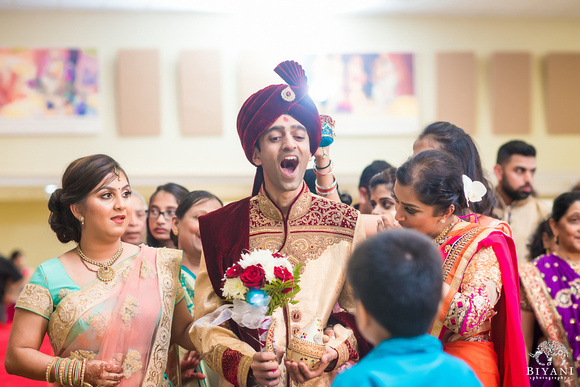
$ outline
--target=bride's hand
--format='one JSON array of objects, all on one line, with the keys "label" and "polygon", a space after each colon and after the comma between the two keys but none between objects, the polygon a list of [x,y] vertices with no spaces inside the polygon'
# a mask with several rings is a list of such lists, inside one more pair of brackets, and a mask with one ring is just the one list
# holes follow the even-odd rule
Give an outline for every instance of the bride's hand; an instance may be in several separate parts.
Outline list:
[{"label": "bride's hand", "polygon": [[101,360],[91,360],[86,362],[85,376],[84,381],[92,386],[103,387],[113,387],[118,385],[121,381],[123,377],[123,368],[119,365],[112,364]]}]

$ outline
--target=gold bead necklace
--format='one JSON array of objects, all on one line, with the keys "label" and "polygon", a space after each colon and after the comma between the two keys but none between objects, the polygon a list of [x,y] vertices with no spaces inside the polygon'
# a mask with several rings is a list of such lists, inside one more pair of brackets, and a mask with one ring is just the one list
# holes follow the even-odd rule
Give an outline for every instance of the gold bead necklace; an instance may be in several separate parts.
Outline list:
[{"label": "gold bead necklace", "polygon": [[450,225],[444,228],[440,234],[436,237],[433,239],[434,243],[439,244],[443,238],[445,238],[457,222],[454,218],[454,220]]},{"label": "gold bead necklace", "polygon": [[[98,279],[106,283],[110,282],[114,278],[115,270],[111,267],[115,262],[121,255],[123,251],[123,243],[121,242],[119,248],[115,254],[106,262],[99,262],[91,259],[86,256],[82,251],[79,244],[77,244],[76,250],[81,259],[84,263],[86,262],[99,267],[100,268],[96,271]],[[88,270],[95,272],[92,270],[85,264]]]}]

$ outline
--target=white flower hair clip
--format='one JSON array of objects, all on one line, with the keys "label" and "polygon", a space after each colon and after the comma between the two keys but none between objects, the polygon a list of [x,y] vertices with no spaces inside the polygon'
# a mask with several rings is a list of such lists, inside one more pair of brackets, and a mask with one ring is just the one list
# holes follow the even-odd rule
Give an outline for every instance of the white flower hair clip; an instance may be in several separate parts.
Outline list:
[{"label": "white flower hair clip", "polygon": [[472,181],[467,175],[462,175],[464,190],[465,197],[467,201],[468,207],[470,202],[480,202],[487,191],[486,187],[479,181]]}]

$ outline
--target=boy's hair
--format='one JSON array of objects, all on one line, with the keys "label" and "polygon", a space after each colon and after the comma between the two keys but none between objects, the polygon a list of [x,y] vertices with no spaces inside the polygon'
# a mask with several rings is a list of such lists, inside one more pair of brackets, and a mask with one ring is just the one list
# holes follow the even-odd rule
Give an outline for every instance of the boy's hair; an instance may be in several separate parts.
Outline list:
[{"label": "boy's hair", "polygon": [[355,297],[360,300],[370,315],[394,337],[410,337],[426,333],[437,311],[442,294],[441,253],[430,238],[416,231],[408,229],[398,229],[380,233],[364,241],[354,250],[348,265],[348,279],[353,289]]}]

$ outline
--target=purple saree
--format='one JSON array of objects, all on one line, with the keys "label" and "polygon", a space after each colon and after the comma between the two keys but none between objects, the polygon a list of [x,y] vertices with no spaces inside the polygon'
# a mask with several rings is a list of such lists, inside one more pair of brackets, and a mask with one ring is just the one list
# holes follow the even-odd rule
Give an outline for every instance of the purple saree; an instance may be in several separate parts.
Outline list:
[{"label": "purple saree", "polygon": [[542,255],[529,263],[522,265],[520,272],[521,281],[529,303],[534,312],[536,319],[547,341],[539,344],[530,355],[532,357],[528,369],[531,386],[579,386],[578,372],[580,365],[580,312],[579,308],[580,294],[580,270],[572,268],[568,262],[557,255]]}]

